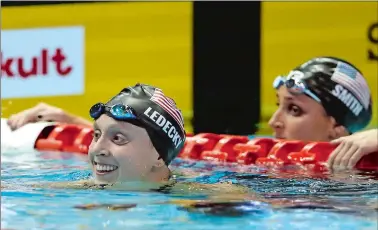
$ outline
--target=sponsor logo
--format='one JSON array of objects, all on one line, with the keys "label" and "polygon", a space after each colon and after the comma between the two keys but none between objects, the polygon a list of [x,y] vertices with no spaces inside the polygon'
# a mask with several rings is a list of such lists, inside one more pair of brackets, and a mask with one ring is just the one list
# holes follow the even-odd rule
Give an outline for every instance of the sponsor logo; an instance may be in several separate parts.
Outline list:
[{"label": "sponsor logo", "polygon": [[163,116],[156,111],[150,107],[145,110],[144,115],[145,115],[151,119],[155,124],[162,128],[163,132],[166,133],[169,138],[175,146],[177,149],[183,141],[175,126],[171,125],[173,124]]},{"label": "sponsor logo", "polygon": [[54,28],[15,30],[2,30],[1,65],[1,98],[20,98],[46,96],[79,95],[84,93],[84,27],[52,27]]},{"label": "sponsor logo", "polygon": [[[25,57],[21,56],[15,57],[10,57],[2,58],[5,56],[1,52],[1,69],[2,73],[1,77],[18,77],[25,78],[41,76],[46,76],[53,71],[55,71],[57,75],[64,77],[71,73],[73,66],[68,64],[64,66],[66,58],[67,58],[62,49],[63,48],[58,48],[51,50],[44,48],[39,52],[39,54],[31,57],[31,60],[25,60]],[[53,69],[51,70],[51,64]]]}]

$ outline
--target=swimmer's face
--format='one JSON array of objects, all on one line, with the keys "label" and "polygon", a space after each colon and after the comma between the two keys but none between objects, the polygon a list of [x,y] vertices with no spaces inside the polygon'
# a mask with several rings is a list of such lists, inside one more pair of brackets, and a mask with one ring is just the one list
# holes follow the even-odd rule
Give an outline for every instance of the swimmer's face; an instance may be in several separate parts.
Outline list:
[{"label": "swimmer's face", "polygon": [[327,115],[322,105],[304,94],[296,95],[290,93],[285,86],[281,86],[277,91],[277,109],[270,120],[269,125],[273,128],[275,137],[277,138],[308,141],[328,141],[333,138],[333,135],[335,127],[335,123],[333,118]]},{"label": "swimmer's face", "polygon": [[165,167],[157,152],[151,142],[146,130],[142,128],[126,122],[117,121],[107,115],[103,115],[94,122],[94,136],[89,148],[89,158],[96,184],[105,184],[118,182],[147,180],[152,176],[154,167]]}]

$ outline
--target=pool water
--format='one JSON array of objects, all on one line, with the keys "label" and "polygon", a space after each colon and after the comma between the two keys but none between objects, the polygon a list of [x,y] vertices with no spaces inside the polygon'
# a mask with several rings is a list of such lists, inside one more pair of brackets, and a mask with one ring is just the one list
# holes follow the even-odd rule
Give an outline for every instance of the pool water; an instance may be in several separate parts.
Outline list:
[{"label": "pool water", "polygon": [[[192,176],[178,176],[178,180],[202,183],[230,182],[243,184],[270,201],[268,202],[253,202],[232,208],[228,207],[220,208],[218,214],[208,209],[188,210],[168,201],[180,199],[207,199],[194,194],[184,195],[144,192],[133,192],[84,189],[80,190],[66,189],[46,189],[30,187],[31,183],[80,180],[90,177],[91,173],[88,168],[85,156],[66,153],[50,153],[9,151],[2,152],[1,177],[2,186],[1,197],[1,229],[144,229],[170,229],[175,230],[214,229],[249,229],[334,229],[350,230],[361,229],[377,230],[377,202],[378,186],[376,173],[351,173],[339,175],[332,175],[332,180],[325,177],[296,176],[291,173],[274,172],[264,173],[263,168],[217,165],[201,162],[191,162],[178,159],[174,161],[172,166],[176,171],[191,172]],[[92,209],[81,209],[76,207],[89,204],[106,204],[116,205],[135,204],[132,208],[118,209],[109,209],[107,205],[102,208]],[[284,208],[274,207],[270,204],[279,202],[289,204]],[[165,200],[167,204],[155,204]]]}]

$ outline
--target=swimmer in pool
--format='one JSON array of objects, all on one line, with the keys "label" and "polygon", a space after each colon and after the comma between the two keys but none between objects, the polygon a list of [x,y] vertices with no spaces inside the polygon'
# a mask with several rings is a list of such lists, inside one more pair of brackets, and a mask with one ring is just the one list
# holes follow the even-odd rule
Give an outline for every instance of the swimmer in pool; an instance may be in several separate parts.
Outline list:
[{"label": "swimmer in pool", "polygon": [[[278,77],[273,84],[277,91],[278,108],[270,120],[269,124],[274,130],[274,136],[277,138],[318,141],[329,141],[339,145],[331,155],[328,162],[330,168],[353,168],[358,161],[365,155],[378,150],[378,129],[360,131],[371,121],[372,111],[372,103],[368,85],[358,70],[350,64],[337,58],[314,58],[290,72],[287,77]],[[43,103],[12,116],[8,120],[8,124],[13,130],[31,122],[52,120],[53,121],[92,126],[92,123],[58,108]]]},{"label": "swimmer in pool", "polygon": [[[216,184],[212,185],[176,183],[171,176],[171,172],[168,166],[183,148],[186,137],[183,118],[181,112],[176,106],[175,102],[164,94],[161,90],[152,86],[143,84],[138,84],[132,87],[125,88],[106,103],[97,103],[90,108],[90,115],[94,122],[93,126],[94,130],[93,138],[88,150],[89,163],[93,173],[93,180],[49,184],[50,187],[73,188],[98,188],[136,190],[151,190],[163,192],[167,192],[172,190],[181,191],[188,189],[192,191],[211,190],[218,193],[220,192],[229,193],[233,191],[237,193],[245,193],[247,188],[226,184]],[[10,118],[8,124],[14,129],[31,121],[48,120],[85,125],[93,125],[88,121],[69,114],[60,109],[45,104],[41,104],[33,108],[19,113]]]},{"label": "swimmer in pool", "polygon": [[330,156],[328,162],[329,168],[338,169],[353,168],[360,159],[365,155],[378,150],[378,134],[377,129],[362,131],[371,121],[372,113],[372,101],[368,84],[359,70],[351,64],[343,60],[332,57],[318,57],[310,60],[294,69],[286,76],[280,76],[275,79],[273,85],[276,90],[278,108],[270,119],[269,124],[273,129],[275,138],[309,141],[329,141],[339,145]]}]

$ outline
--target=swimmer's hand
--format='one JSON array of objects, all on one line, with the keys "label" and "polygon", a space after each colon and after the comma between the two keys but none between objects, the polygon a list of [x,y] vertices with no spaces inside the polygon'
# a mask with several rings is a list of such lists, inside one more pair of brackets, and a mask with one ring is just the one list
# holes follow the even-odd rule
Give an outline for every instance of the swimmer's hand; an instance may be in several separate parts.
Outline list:
[{"label": "swimmer's hand", "polygon": [[7,122],[9,126],[13,131],[29,123],[34,123],[40,121],[52,121],[66,123],[83,125],[90,126],[92,125],[91,122],[77,116],[70,114],[62,109],[57,107],[52,106],[44,103],[40,103],[35,106],[31,108],[25,110],[11,116],[9,118]]},{"label": "swimmer's hand", "polygon": [[353,134],[352,135],[339,138],[330,142],[339,146],[330,154],[327,164],[332,169],[352,169],[362,157],[370,153],[378,151],[378,129],[373,129],[364,131]]}]

